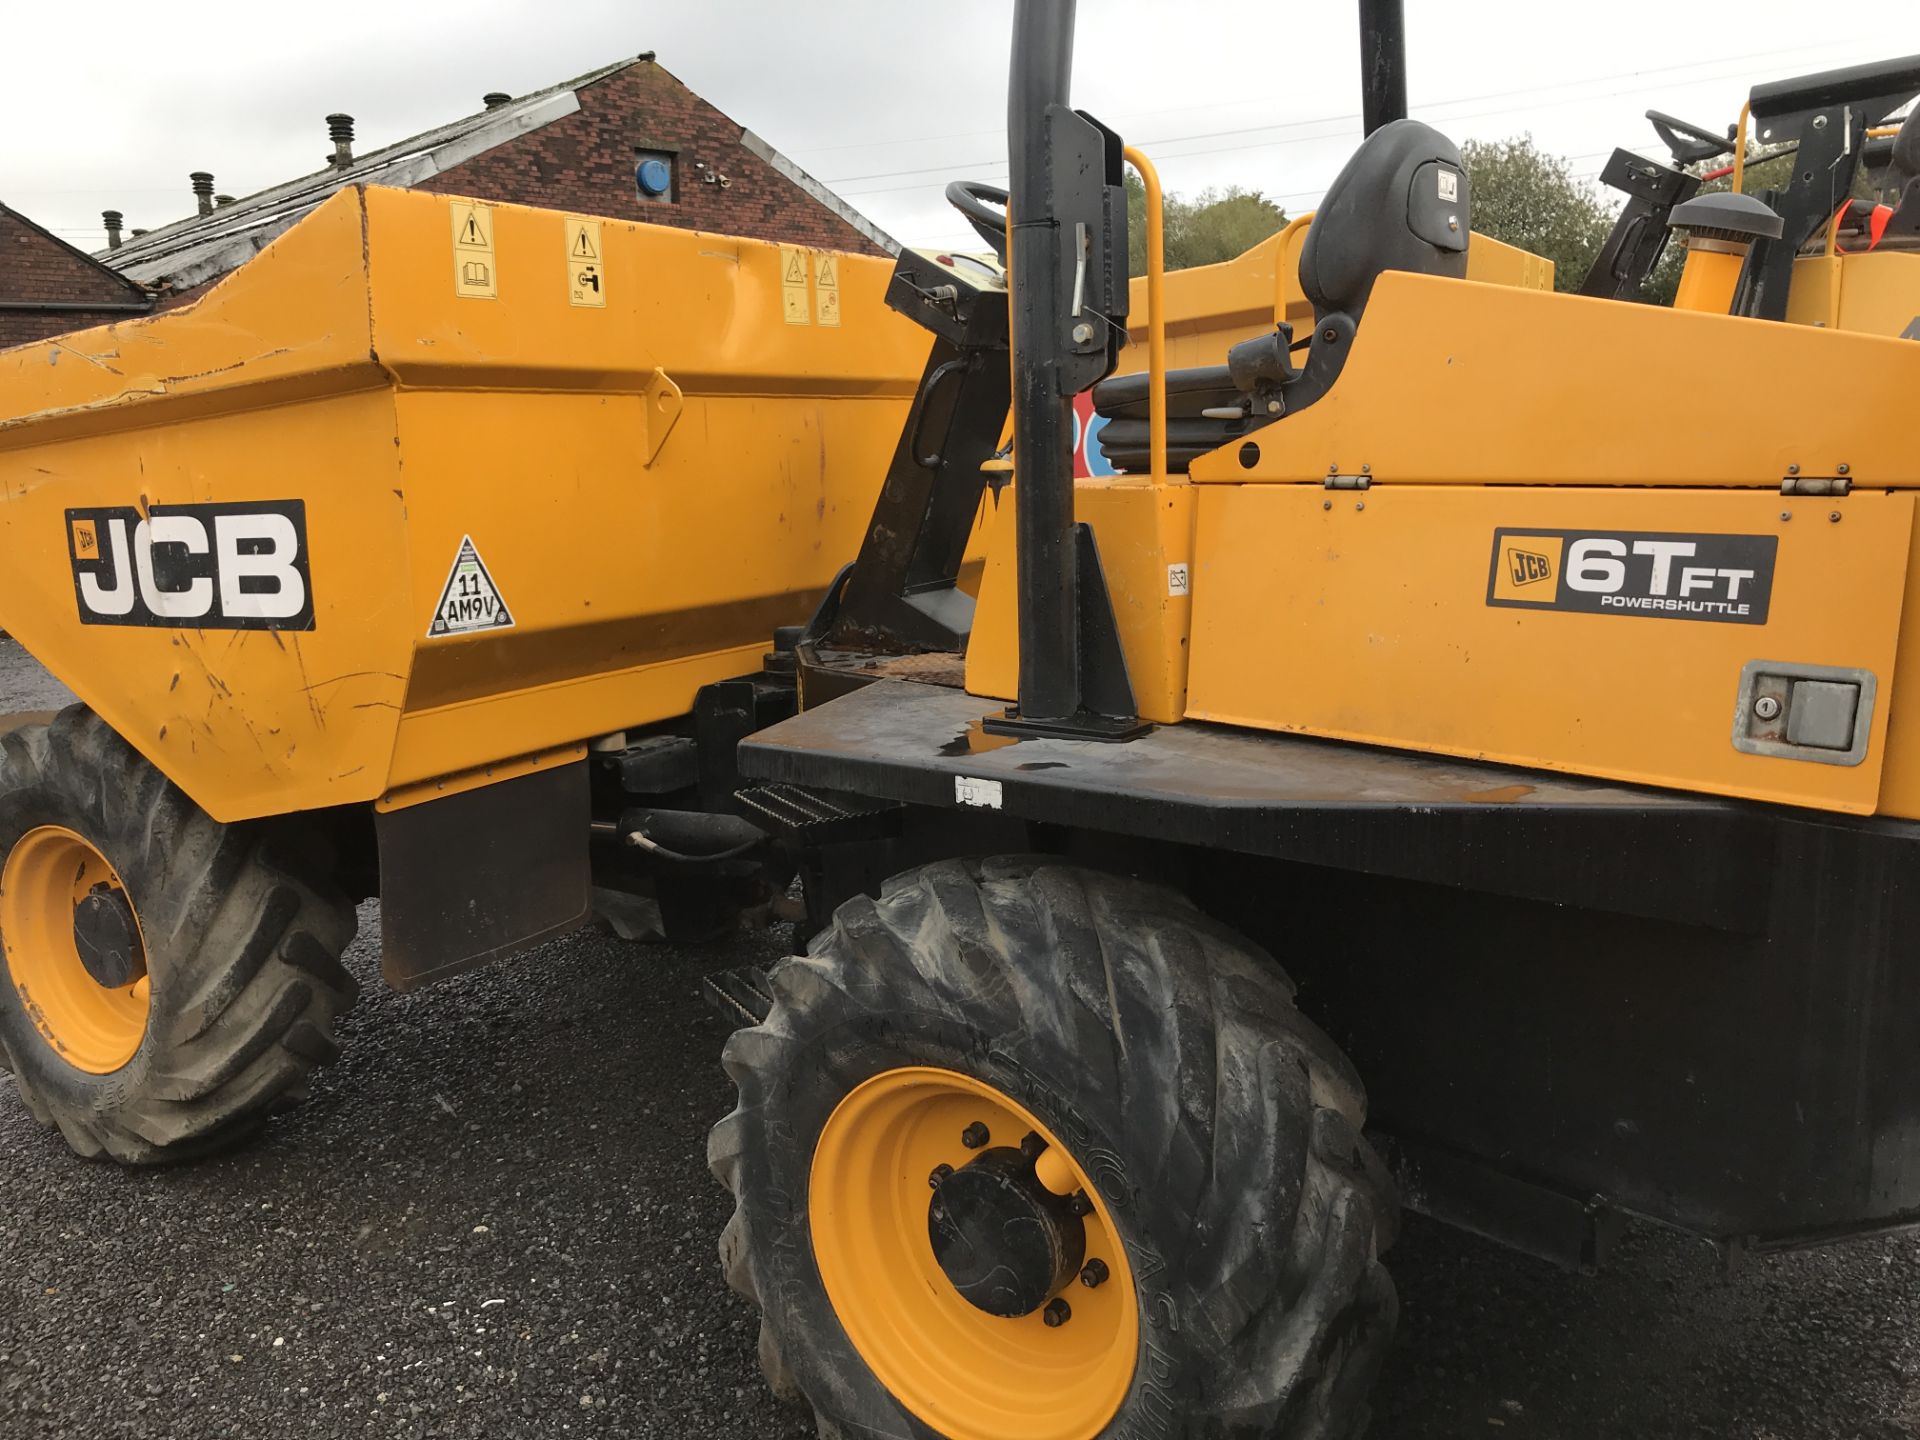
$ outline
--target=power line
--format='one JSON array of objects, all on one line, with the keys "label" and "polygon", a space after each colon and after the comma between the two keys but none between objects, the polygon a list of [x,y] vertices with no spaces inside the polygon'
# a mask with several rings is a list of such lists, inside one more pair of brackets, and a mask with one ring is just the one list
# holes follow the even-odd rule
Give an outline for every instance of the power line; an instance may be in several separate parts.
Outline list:
[{"label": "power line", "polygon": [[[1547,86],[1536,86],[1421,102],[1415,108],[1428,113],[1454,106],[1543,93],[1556,96],[1535,108],[1547,108],[1614,98],[1644,87],[1628,86],[1595,94],[1565,95],[1568,88],[1605,83],[1620,79],[1704,71],[1710,69],[1720,73],[1727,66],[1778,55],[1810,53],[1808,47],[1793,47],[1676,65],[1615,72]],[[1294,130],[1316,125],[1347,123],[1362,118],[1358,112],[1167,137],[1141,142],[1150,145],[1168,145],[1280,130]],[[945,163],[899,170],[838,177],[824,177],[824,183],[837,185],[953,170],[976,169],[996,163],[988,160]],[[1230,150],[1300,142],[1290,140],[1169,154],[1167,158],[1224,152]],[[1437,117],[1454,120],[1471,119],[1504,112],[1506,107]],[[1723,73],[1698,74],[1696,83],[1737,77],[1741,72],[1737,69]],[[1811,49],[1851,48],[1838,43]],[[857,193],[887,193],[875,190]],[[969,132],[973,134],[990,134],[995,132]]]},{"label": "power line", "polygon": [[[1656,75],[1752,60],[1769,60],[1774,56],[1802,56],[1809,53],[1807,46],[1789,46],[1780,50],[1756,50],[1742,56],[1719,56],[1713,60],[1700,60],[1592,75],[1556,84],[1531,84],[1517,90],[1489,90],[1485,93],[1440,100],[1414,102],[1419,110],[1467,104],[1559,90],[1570,84],[1598,84],[1641,75]],[[813,156],[846,150],[876,150],[881,146],[903,146],[907,144],[938,144],[943,140],[967,140],[1001,133],[996,128],[985,131],[956,131],[918,136],[901,136],[892,140],[848,140],[839,144],[788,144],[792,153]],[[1198,109],[1227,109],[1251,104],[1242,99],[1195,106],[1167,106],[1161,109],[1136,109],[1118,112],[1115,119],[1145,119],[1151,115],[1177,115]],[[1811,50],[1840,50],[1846,42],[1831,42]],[[1238,134],[1245,131],[1216,131],[1211,134]],[[1357,119],[1356,115],[1342,115],[1331,119]],[[1245,130],[1272,129],[1259,124]],[[1310,125],[1318,121],[1293,121],[1299,125]],[[845,179],[874,179],[878,177],[845,177]],[[897,171],[898,176],[911,171]]]},{"label": "power line", "polygon": [[[1447,105],[1557,91],[1566,87],[1602,83],[1621,78],[1680,73],[1705,67],[1748,62],[1790,55],[1802,56],[1827,50],[1852,48],[1845,42],[1829,42],[1823,45],[1785,47],[1664,66],[1611,72],[1548,84],[1433,101],[1417,100],[1414,105],[1422,110]],[[796,154],[816,154],[885,146],[936,143],[948,140],[997,136],[1002,132],[996,128],[964,132],[950,132],[940,135],[818,144],[788,142],[784,148]],[[1116,112],[1115,119],[1139,119],[1169,114],[1230,108],[1254,102],[1236,101],[1165,107],[1153,110]]]},{"label": "power line", "polygon": [[[1004,133],[1000,127],[966,132],[952,132],[942,135],[847,142],[828,145],[796,144],[790,143],[783,147],[795,154],[816,154],[856,149],[938,142],[948,140],[974,138],[991,138]],[[1244,107],[1261,102],[1249,100],[1224,102],[1205,102],[1154,109],[1116,112],[1115,119],[1135,120],[1170,114]]]}]

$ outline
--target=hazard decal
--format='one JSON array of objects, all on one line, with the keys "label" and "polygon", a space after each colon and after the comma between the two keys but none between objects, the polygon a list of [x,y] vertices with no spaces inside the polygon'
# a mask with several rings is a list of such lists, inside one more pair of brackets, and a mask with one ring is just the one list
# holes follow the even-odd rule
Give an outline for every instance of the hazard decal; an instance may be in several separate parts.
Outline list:
[{"label": "hazard decal", "polygon": [[514,621],[491,575],[478,553],[470,537],[464,537],[440,597],[428,634],[428,638],[513,627]]},{"label": "hazard decal", "polygon": [[565,228],[567,277],[570,302],[574,306],[604,308],[606,303],[603,268],[604,255],[599,220],[569,216]]}]

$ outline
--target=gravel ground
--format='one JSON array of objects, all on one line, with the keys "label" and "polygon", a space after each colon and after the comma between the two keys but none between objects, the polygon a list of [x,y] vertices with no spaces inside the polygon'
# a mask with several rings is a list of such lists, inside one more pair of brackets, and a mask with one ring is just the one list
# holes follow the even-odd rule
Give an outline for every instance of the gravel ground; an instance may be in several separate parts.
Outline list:
[{"label": "gravel ground", "polygon": [[[350,962],[368,989],[345,1026],[346,1058],[317,1080],[312,1101],[241,1153],[193,1168],[133,1174],[77,1161],[33,1123],[0,1079],[0,1436],[5,1440],[299,1436],[800,1438],[811,1431],[768,1397],[754,1362],[754,1319],[722,1284],[713,1248],[728,1205],[703,1165],[705,1132],[731,1101],[716,1060],[724,1029],[695,993],[705,970],[769,958],[753,940],[699,951],[633,946],[588,933],[410,997],[378,987],[377,911],[369,905]],[[1879,1440],[1920,1435],[1920,1243],[1905,1238],[1760,1261],[1729,1281],[1707,1248],[1652,1229],[1633,1230],[1608,1273],[1585,1281],[1414,1219],[1392,1259],[1405,1308],[1399,1344],[1378,1395],[1375,1436],[1395,1440],[1490,1436]],[[0,711],[48,708],[64,698],[9,642],[0,642]]]},{"label": "gravel ground", "polygon": [[72,702],[72,694],[24,651],[19,644],[0,632],[0,714],[24,714],[53,710]]}]

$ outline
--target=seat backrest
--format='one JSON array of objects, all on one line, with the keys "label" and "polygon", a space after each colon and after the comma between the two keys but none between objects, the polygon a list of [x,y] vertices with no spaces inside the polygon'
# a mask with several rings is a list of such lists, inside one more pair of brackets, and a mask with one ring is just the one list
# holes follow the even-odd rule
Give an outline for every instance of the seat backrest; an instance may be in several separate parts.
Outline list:
[{"label": "seat backrest", "polygon": [[1319,317],[1336,312],[1357,321],[1379,275],[1393,269],[1460,278],[1465,276],[1471,221],[1470,184],[1458,148],[1443,135],[1419,121],[1401,119],[1379,127],[1364,141],[1332,184],[1315,213],[1300,257],[1300,284]]},{"label": "seat backrest", "polygon": [[1904,188],[1920,176],[1920,104],[1916,104],[1901,126],[1894,141],[1889,168],[1889,181],[1895,188]]}]

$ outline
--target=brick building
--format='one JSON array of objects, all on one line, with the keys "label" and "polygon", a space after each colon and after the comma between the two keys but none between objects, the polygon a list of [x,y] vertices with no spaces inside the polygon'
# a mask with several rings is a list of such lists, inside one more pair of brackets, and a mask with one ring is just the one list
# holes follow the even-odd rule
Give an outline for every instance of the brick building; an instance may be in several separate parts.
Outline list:
[{"label": "brick building", "polygon": [[345,185],[366,183],[410,188],[874,254],[898,248],[877,227],[762,140],[694,93],[656,62],[651,52],[520,98],[490,93],[477,113],[365,155],[353,154],[353,119],[343,115],[326,117],[334,152],[324,170],[242,199],[214,195],[214,175],[198,171],[191,177],[198,214],[112,245],[97,257],[113,270],[160,295],[163,306],[193,294],[244,262],[316,206]]},{"label": "brick building", "polygon": [[146,289],[90,257],[8,207],[0,203],[0,349],[146,312],[154,305]]}]

